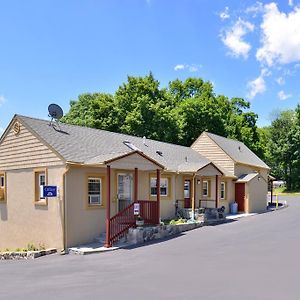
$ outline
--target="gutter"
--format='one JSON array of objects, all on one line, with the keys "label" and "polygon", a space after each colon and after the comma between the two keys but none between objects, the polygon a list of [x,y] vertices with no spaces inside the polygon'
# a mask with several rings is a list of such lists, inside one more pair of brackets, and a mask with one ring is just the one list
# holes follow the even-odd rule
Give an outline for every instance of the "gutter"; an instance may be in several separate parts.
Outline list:
[{"label": "gutter", "polygon": [[67,182],[67,173],[70,169],[70,165],[66,165],[66,169],[63,174],[63,223],[62,221],[63,229],[63,248],[61,252],[62,255],[68,253],[67,246],[67,222],[66,218],[67,208],[67,200],[66,202],[67,194],[66,190]]}]

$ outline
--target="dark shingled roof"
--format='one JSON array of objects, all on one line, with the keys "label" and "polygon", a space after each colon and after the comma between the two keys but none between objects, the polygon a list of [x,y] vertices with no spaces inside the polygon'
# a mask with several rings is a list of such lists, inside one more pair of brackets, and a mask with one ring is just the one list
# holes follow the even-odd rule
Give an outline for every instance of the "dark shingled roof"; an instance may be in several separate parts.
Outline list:
[{"label": "dark shingled roof", "polygon": [[223,137],[218,135],[207,132],[205,133],[218,145],[236,162],[254,166],[256,166],[269,169],[269,166],[264,163],[256,154],[249,149],[246,145],[241,142]]},{"label": "dark shingled roof", "polygon": [[[210,163],[210,160],[200,154],[191,148],[173,144],[147,139],[145,146],[143,142],[143,138],[134,136],[85,127],[78,126],[59,123],[59,128],[56,124],[54,127],[49,125],[50,121],[48,121],[17,115],[18,118],[63,157],[67,161],[81,163],[94,163],[108,160],[117,156],[134,151],[124,144],[124,140],[130,142],[139,150],[152,159],[165,166],[167,170],[174,171],[178,171],[178,167],[186,163],[198,166],[203,166]],[[157,153],[158,150],[161,154]]]}]

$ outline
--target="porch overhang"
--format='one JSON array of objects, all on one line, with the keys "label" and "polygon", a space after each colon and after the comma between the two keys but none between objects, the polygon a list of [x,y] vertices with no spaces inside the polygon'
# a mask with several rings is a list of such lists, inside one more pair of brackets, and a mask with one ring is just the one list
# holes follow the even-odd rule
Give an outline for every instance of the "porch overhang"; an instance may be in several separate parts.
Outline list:
[{"label": "porch overhang", "polygon": [[236,183],[247,183],[249,182],[258,176],[259,176],[259,173],[247,173],[249,174],[244,174],[239,177],[235,182]]},{"label": "porch overhang", "polygon": [[84,162],[84,165],[89,166],[106,166],[110,165],[111,168],[122,169],[133,169],[137,168],[143,171],[151,171],[159,169],[162,170],[166,168],[157,161],[146,155],[143,152],[136,150],[133,151],[113,153],[110,153],[96,156]]},{"label": "porch overhang", "polygon": [[181,164],[178,168],[178,172],[180,173],[195,174],[201,176],[214,176],[216,175],[221,176],[225,175],[223,171],[214,164],[211,162],[206,162],[204,163],[198,162],[196,163],[187,163]]}]

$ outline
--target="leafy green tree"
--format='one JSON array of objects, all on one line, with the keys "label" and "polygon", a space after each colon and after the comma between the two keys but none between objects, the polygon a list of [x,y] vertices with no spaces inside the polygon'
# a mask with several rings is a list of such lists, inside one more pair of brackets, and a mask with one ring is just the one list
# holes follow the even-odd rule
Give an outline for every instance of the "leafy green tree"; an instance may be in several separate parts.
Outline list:
[{"label": "leafy green tree", "polygon": [[281,112],[277,118],[272,122],[270,129],[270,140],[268,144],[270,154],[269,159],[270,166],[272,167],[273,173],[277,178],[284,179],[287,183],[287,187],[289,190],[292,189],[292,182],[291,177],[293,170],[293,144],[292,131],[296,130],[295,125],[296,116],[295,111],[291,110]]},{"label": "leafy green tree", "polygon": [[112,131],[118,131],[117,112],[115,105],[113,96],[109,94],[100,93],[96,93],[92,94],[87,93],[79,96],[77,101],[70,101],[70,109],[68,113],[63,117],[62,121],[71,124],[90,127]]},{"label": "leafy green tree", "polygon": [[241,140],[249,147],[263,158],[263,148],[260,141],[260,136],[256,125],[257,115],[250,111],[250,103],[241,98],[229,98],[223,95],[216,95],[210,82],[206,82],[199,78],[188,78],[183,81],[177,79],[170,82],[166,88],[161,88],[159,82],[154,77],[151,72],[147,76],[141,77],[128,76],[127,81],[118,88],[114,95],[101,93],[79,95],[77,101],[70,101],[70,110],[62,120],[68,123],[97,128],[140,136],[145,136],[153,139],[176,143],[188,146],[205,130],[227,137]]},{"label": "leafy green tree", "polygon": [[154,78],[151,72],[150,74],[144,77],[130,77],[129,75],[127,82],[118,88],[115,95],[115,102],[118,112],[118,118],[120,131],[124,133],[140,136],[145,136],[149,138],[171,142],[175,142],[178,134],[178,129],[176,123],[175,116],[172,110],[172,100],[166,89],[160,89],[158,81],[154,79]]}]

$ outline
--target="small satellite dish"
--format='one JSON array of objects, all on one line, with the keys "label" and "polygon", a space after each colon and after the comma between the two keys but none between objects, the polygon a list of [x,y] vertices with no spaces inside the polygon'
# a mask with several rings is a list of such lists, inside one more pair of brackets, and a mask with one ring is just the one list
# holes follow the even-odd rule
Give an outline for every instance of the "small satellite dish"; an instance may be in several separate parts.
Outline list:
[{"label": "small satellite dish", "polygon": [[50,104],[48,107],[49,116],[53,119],[58,120],[62,118],[63,116],[63,111],[61,107],[59,105],[55,104]]},{"label": "small satellite dish", "polygon": [[53,123],[53,119],[54,119],[59,129],[60,129],[60,126],[58,122],[63,116],[63,111],[61,107],[59,105],[55,104],[50,104],[48,107],[49,117],[51,117],[51,120],[49,125],[53,127],[55,130],[55,127]]}]

